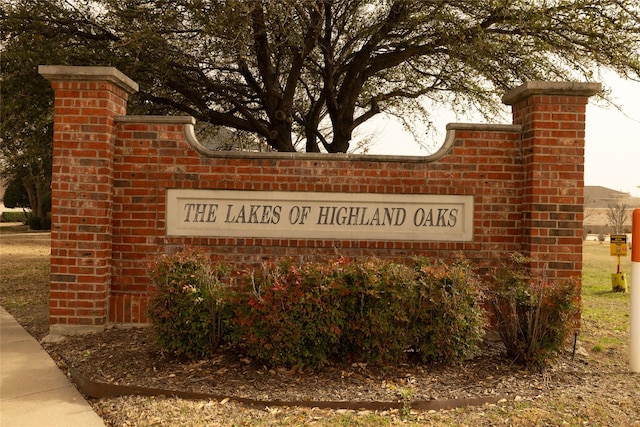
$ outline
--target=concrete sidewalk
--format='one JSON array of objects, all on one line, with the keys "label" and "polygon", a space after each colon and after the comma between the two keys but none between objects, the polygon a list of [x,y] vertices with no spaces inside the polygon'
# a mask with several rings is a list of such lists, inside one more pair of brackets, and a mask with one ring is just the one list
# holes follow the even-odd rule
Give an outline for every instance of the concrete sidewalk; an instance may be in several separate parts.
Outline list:
[{"label": "concrete sidewalk", "polygon": [[62,426],[105,427],[104,423],[37,341],[20,326],[10,314],[0,307],[0,427],[26,426],[42,426],[53,427]]}]

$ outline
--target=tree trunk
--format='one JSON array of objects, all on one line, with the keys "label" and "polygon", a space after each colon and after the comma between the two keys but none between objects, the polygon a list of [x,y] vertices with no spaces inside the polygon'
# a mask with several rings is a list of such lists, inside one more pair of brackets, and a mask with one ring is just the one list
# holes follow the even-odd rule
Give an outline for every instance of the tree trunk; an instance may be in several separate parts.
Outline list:
[{"label": "tree trunk", "polygon": [[22,182],[28,195],[30,206],[31,206],[32,216],[39,217],[46,217],[47,212],[45,212],[44,199],[44,195],[50,191],[50,180],[46,178],[32,176],[30,173],[22,177]]},{"label": "tree trunk", "polygon": [[317,136],[313,130],[311,130],[307,129],[305,133],[306,141],[305,151],[308,153],[319,153],[320,151],[318,143],[318,139]]},{"label": "tree trunk", "polygon": [[352,137],[352,124],[348,122],[341,121],[339,122],[334,122],[333,125],[334,137],[332,142],[328,148],[329,153],[346,153],[348,150],[350,145],[350,141]]},{"label": "tree trunk", "polygon": [[24,187],[27,193],[33,216],[37,216],[36,210],[38,202],[35,185],[34,186],[33,179],[29,176],[24,175],[21,179]]},{"label": "tree trunk", "polygon": [[41,185],[36,185],[36,197],[37,201],[36,203],[37,207],[35,210],[37,216],[42,218],[46,217],[48,212],[46,212],[45,207],[44,201],[45,197],[44,197],[50,190],[50,185],[43,183],[37,183]]},{"label": "tree trunk", "polygon": [[[293,145],[291,136],[292,132],[292,127],[290,121],[285,118],[280,118],[277,114],[267,140],[267,143],[275,150],[279,152],[292,152],[296,151]],[[282,113],[283,117],[284,113]]]},{"label": "tree trunk", "polygon": [[321,119],[322,103],[322,97],[313,104],[313,106],[305,116],[305,121],[304,125],[305,129],[306,144],[305,151],[309,153],[319,153],[320,150],[318,134],[319,130],[319,124]]}]

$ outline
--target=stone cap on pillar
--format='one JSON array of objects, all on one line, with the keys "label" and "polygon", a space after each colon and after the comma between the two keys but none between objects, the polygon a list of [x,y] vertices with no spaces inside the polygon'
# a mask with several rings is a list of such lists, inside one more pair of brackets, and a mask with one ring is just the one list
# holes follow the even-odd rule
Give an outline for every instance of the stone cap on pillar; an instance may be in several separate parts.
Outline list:
[{"label": "stone cap on pillar", "polygon": [[602,91],[602,83],[572,82],[558,82],[536,81],[528,81],[522,85],[506,93],[502,99],[503,103],[507,105],[513,105],[533,95],[550,95],[573,96],[579,96],[590,97]]},{"label": "stone cap on pillar", "polygon": [[114,67],[102,66],[72,66],[50,65],[39,65],[38,69],[38,73],[48,80],[52,81],[56,80],[69,81],[106,81],[114,84],[129,94],[136,93],[139,89],[139,85]]}]

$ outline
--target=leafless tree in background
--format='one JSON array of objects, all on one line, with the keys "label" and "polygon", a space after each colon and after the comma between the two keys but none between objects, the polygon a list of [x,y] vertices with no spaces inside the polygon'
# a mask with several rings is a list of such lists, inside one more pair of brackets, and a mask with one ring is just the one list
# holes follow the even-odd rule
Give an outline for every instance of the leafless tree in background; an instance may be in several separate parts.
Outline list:
[{"label": "leafless tree in background", "polygon": [[619,234],[624,232],[624,225],[627,220],[628,216],[627,205],[621,202],[613,202],[608,204],[607,218],[613,228],[615,233]]}]

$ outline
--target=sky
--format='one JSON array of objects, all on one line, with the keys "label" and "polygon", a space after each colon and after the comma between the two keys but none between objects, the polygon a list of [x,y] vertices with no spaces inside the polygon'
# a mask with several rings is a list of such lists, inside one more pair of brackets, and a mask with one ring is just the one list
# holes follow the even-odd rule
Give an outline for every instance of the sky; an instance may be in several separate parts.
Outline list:
[{"label": "sky", "polygon": [[640,198],[640,83],[622,79],[615,76],[609,76],[606,83],[612,90],[611,97],[612,101],[620,105],[622,112],[613,107],[605,108],[594,102],[590,103],[587,109],[587,116],[585,150],[585,185],[599,185],[616,190],[629,193]]},{"label": "sky", "polygon": [[[609,73],[602,82],[611,89],[610,100],[621,108],[620,109],[592,99],[587,108],[585,147],[585,186],[601,186],[631,194],[636,197],[640,197],[640,83],[624,79]],[[382,119],[371,124],[375,133],[383,135],[382,142],[374,144],[369,150],[368,154],[424,155],[429,154],[417,144],[413,136],[403,131],[402,126],[392,120]],[[431,139],[444,142],[446,131],[446,124],[452,122],[484,123],[473,117],[456,117],[453,113],[443,110],[438,112],[435,122],[437,129]],[[510,116],[506,116],[504,123],[508,123]]]}]

